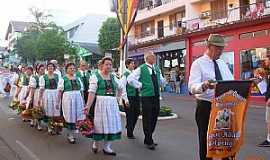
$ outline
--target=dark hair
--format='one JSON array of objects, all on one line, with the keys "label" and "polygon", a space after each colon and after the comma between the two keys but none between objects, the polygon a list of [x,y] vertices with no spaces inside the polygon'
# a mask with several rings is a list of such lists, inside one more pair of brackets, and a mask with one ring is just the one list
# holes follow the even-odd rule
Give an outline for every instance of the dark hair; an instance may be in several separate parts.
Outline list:
[{"label": "dark hair", "polygon": [[106,60],[111,61],[112,63],[112,58],[110,57],[103,57],[101,61],[101,64],[104,64]]},{"label": "dark hair", "polygon": [[47,65],[47,69],[48,67],[48,66],[52,65],[54,68],[55,70],[56,68],[56,67],[53,63],[49,62]]},{"label": "dark hair", "polygon": [[29,66],[25,69],[27,70],[31,70],[33,73],[33,67]]},{"label": "dark hair", "polygon": [[126,60],[125,63],[126,67],[132,63],[134,62],[134,60],[130,58]]},{"label": "dark hair", "polygon": [[71,62],[72,63],[67,63],[65,67],[66,72],[67,70],[70,66],[75,66],[75,64]]},{"label": "dark hair", "polygon": [[41,67],[46,67],[42,64],[41,64],[37,66],[36,67],[36,72],[40,72],[39,71]]}]

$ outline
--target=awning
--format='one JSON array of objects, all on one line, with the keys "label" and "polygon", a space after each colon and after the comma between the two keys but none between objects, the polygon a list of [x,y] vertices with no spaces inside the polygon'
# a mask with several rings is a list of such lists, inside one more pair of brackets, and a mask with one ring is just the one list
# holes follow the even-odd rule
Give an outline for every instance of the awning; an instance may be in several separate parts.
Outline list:
[{"label": "awning", "polygon": [[157,47],[149,48],[145,48],[137,49],[133,51],[130,51],[128,56],[131,57],[142,56],[144,55],[144,51],[147,50],[147,51],[151,50],[155,53],[165,52],[179,50],[185,49],[185,41],[181,41],[179,42],[174,42],[163,44],[161,44]]}]

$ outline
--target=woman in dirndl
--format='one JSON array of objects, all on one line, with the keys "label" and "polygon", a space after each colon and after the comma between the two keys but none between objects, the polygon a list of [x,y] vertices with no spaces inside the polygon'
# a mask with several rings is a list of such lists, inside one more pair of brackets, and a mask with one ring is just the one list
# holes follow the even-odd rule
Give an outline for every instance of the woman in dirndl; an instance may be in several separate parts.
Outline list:
[{"label": "woman in dirndl", "polygon": [[[36,67],[36,71],[37,73],[36,75],[32,75],[30,79],[29,85],[29,89],[30,91],[29,95],[27,99],[27,106],[28,106],[32,105],[34,109],[38,109],[36,108],[40,107],[38,101],[39,103],[39,95],[40,91],[39,86],[39,79],[43,74],[44,76],[45,70],[45,66],[41,64]],[[32,127],[34,127],[34,125],[38,128],[36,129],[40,131],[42,130],[41,123],[41,118],[37,119],[30,120],[32,121]]]},{"label": "woman in dirndl", "polygon": [[12,77],[10,82],[11,84],[10,97],[14,98],[16,93],[17,88],[20,76],[19,78],[19,69],[18,68],[14,68],[13,71]]},{"label": "woman in dirndl", "polygon": [[115,75],[111,73],[112,65],[112,59],[108,57],[104,57],[101,62],[101,67],[100,65],[101,70],[94,73],[91,77],[89,81],[89,92],[88,101],[85,107],[89,113],[89,111],[96,95],[96,101],[94,105],[94,119],[93,117],[94,125],[94,130],[92,152],[97,153],[98,152],[99,142],[104,140],[103,154],[115,156],[116,155],[115,151],[111,147],[111,143],[112,141],[121,139],[121,132],[122,130],[118,104],[116,96],[116,93],[121,94],[122,87],[119,82]]},{"label": "woman in dirndl", "polygon": [[[45,74],[39,78],[39,85],[40,89],[38,106],[42,106],[43,107],[45,112],[45,116],[43,120],[43,121],[48,124],[50,123],[48,122],[53,120],[53,118],[60,117],[60,107],[58,103],[58,102],[61,97],[57,97],[58,92],[57,87],[58,89],[58,85],[59,79],[62,77],[58,77],[58,75],[54,73],[55,69],[55,65],[52,63],[48,63],[47,65],[47,69],[48,73],[46,74]],[[48,129],[48,133],[51,135],[53,135],[57,134],[50,125],[47,125]]]},{"label": "woman in dirndl", "polygon": [[[73,63],[68,63],[66,66],[66,74],[63,78],[59,80],[58,88],[59,92],[58,97],[62,97],[62,108],[63,114],[68,132],[67,138],[69,143],[73,144],[76,142],[74,136],[77,132],[76,123],[77,121],[84,120],[86,117],[84,111],[83,89],[83,86],[81,80],[77,77],[75,75],[75,64]],[[58,103],[60,104],[60,100]]]}]

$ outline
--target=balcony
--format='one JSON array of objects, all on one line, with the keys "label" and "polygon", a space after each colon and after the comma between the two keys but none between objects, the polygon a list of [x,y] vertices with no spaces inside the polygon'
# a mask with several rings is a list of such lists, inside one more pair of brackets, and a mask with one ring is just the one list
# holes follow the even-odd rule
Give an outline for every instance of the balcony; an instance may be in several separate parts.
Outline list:
[{"label": "balcony", "polygon": [[213,12],[209,11],[201,13],[201,15],[196,18],[184,21],[180,24],[171,24],[162,28],[163,32],[163,36],[159,36],[158,32],[160,31],[160,28],[155,28],[155,34],[146,37],[144,33],[140,33],[139,35],[135,36],[131,34],[129,37],[129,43],[131,48],[138,45],[154,43],[156,41],[172,37],[175,37],[179,35],[185,34],[207,30],[220,27],[227,25],[231,25],[239,23],[250,22],[254,22],[261,19],[266,18],[270,18],[270,3],[255,3],[230,9],[225,11]]},{"label": "balcony", "polygon": [[185,21],[186,25],[187,32],[194,32],[203,30],[209,27],[215,27],[224,25],[233,24],[245,21],[254,20],[260,19],[268,15],[270,15],[270,3],[266,3],[260,2],[262,3],[255,3],[230,9],[217,12],[213,12],[209,11],[203,12],[199,17],[189,20]]},{"label": "balcony", "polygon": [[137,16],[135,20],[135,23],[151,18],[157,16],[161,14],[165,14],[172,11],[177,10],[181,8],[184,8],[184,2],[180,0],[155,0],[151,1],[151,0],[149,1],[142,1],[142,2],[139,7],[140,11],[139,9]]}]

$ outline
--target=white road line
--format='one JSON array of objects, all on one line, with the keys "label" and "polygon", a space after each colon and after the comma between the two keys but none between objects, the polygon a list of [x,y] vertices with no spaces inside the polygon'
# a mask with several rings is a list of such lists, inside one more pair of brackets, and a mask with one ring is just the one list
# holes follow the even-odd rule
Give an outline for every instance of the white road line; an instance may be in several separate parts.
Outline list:
[{"label": "white road line", "polygon": [[32,151],[21,142],[18,140],[16,140],[16,142],[29,156],[34,160],[40,160]]}]

